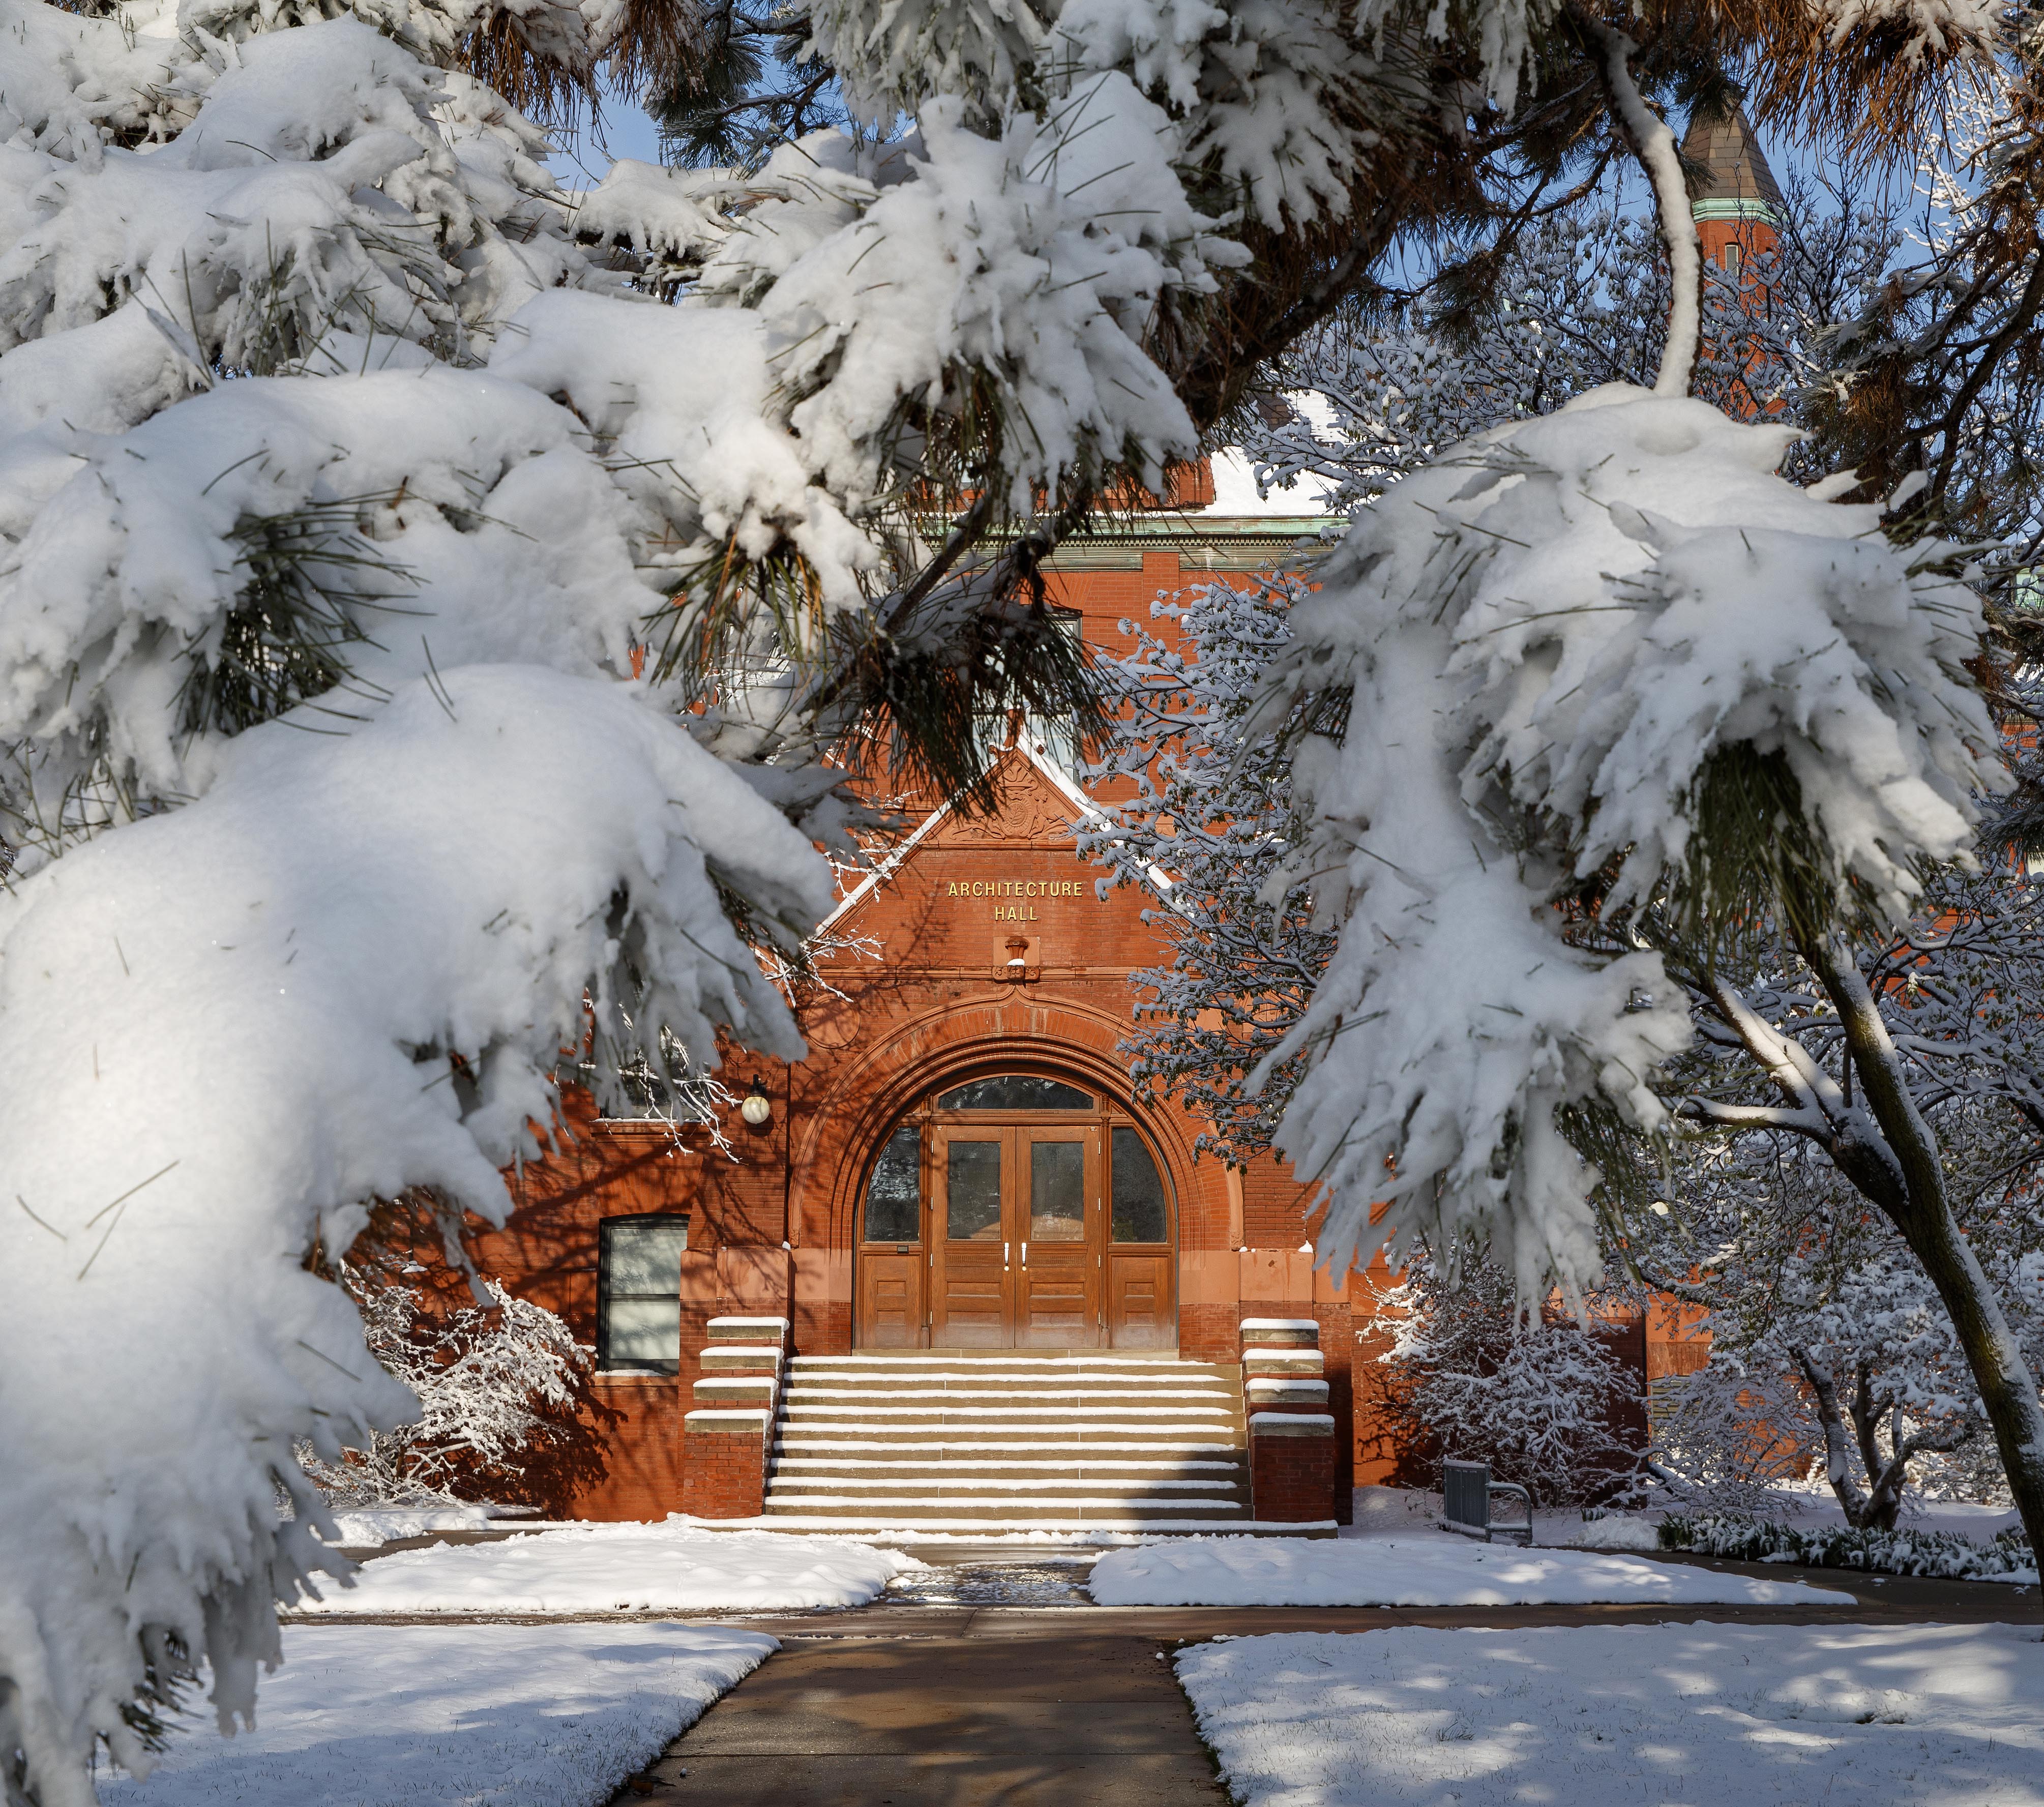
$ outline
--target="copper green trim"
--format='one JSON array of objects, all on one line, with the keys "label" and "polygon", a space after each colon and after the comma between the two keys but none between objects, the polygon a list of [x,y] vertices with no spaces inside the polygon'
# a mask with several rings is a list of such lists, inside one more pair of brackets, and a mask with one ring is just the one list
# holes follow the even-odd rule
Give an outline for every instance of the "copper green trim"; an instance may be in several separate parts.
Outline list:
[{"label": "copper green trim", "polygon": [[1754,196],[1705,198],[1692,203],[1692,215],[1698,223],[1725,220],[1741,221],[1750,220],[1771,224],[1779,223],[1779,211],[1769,202]]}]

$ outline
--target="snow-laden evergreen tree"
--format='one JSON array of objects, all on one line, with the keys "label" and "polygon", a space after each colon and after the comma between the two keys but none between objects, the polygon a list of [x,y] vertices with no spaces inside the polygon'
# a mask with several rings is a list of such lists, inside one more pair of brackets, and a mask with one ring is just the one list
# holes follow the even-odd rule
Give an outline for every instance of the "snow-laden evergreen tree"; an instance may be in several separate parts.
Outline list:
[{"label": "snow-laden evergreen tree", "polygon": [[1323,1248],[1340,1266],[1359,1248],[1488,1245],[1535,1297],[1551,1276],[1577,1290],[1599,1273],[1593,1149],[1669,1128],[1668,1103],[1654,1078],[1691,1040],[1676,939],[1775,922],[1837,1025],[1850,1081],[1823,1074],[1792,1026],[1746,1009],[1722,977],[1708,986],[1731,1037],[1780,1096],[1777,1105],[1697,1109],[1701,1121],[1794,1129],[1823,1142],[1846,1176],[1894,1223],[1951,1313],[2025,1521],[2044,1531],[2044,1409],[2019,1344],[1955,1217],[1938,1142],[1851,940],[1901,923],[1923,905],[1926,864],[1972,866],[1980,796],[2006,788],[1995,727],[1965,669],[1983,656],[1984,617],[1959,546],[1883,536],[1881,507],[1827,501],[1852,475],[1803,491],[1775,474],[1793,433],[1735,421],[1685,394],[1696,352],[1696,240],[1669,133],[1643,113],[1614,44],[1612,84],[1654,181],[1674,276],[1671,325],[1654,391],[1608,386],[1540,420],[1492,429],[1404,479],[1364,515],[1293,613],[1294,642],[1276,664],[1267,709],[1341,705],[1342,731],[1297,736],[1293,794],[1308,830],[1281,884],[1311,877],[1319,918],[1341,936],[1312,1005],[1264,1066],[1303,1052],[1313,1062],[1289,1104],[1278,1144],[1331,1198]]},{"label": "snow-laden evergreen tree", "polygon": [[[1262,919],[1289,955],[1318,952],[1289,932],[1303,893],[1314,931],[1338,936],[1309,1006],[1289,1028],[1275,1005],[1254,1027],[1260,1057],[1247,1086],[1292,1085],[1276,1142],[1331,1197],[1322,1258],[1427,1246],[1452,1279],[1464,1248],[1491,1250],[1529,1298],[1589,1286],[1600,1271],[1597,1161],[1671,1129],[1690,1001],[1722,1020],[1751,1071],[1781,1091],[1785,1115],[1684,1107],[1726,1132],[1788,1128],[1819,1139],[1930,1276],[1965,1350],[2001,1463],[2027,1519],[2044,1518],[2044,1413],[2020,1344],[1954,1218],[1937,1140],[1854,952],[1927,909],[1926,867],[1973,871],[1981,798],[2006,788],[1996,729],[1966,670],[1984,655],[1984,618],[1968,551],[1911,523],[1882,533],[1883,507],[1836,502],[1860,480],[1849,471],[1803,490],[1777,473],[1799,437],[1785,423],[1733,420],[1688,394],[1700,344],[1701,269],[1670,133],[1639,102],[1624,44],[1608,40],[1612,105],[1654,183],[1670,265],[1670,323],[1652,388],[1611,383],[1436,452],[1383,489],[1402,457],[1396,434],[1364,436],[1359,464],[1383,491],[1291,608],[1292,636],[1255,707],[1231,712],[1231,778],[1275,763],[1290,786],[1281,858],[1262,849]],[[1735,1008],[1714,959],[1683,955],[1762,921],[1810,973],[1858,1078],[1826,1104],[1794,1022]],[[1159,998],[1178,1019],[1177,1049],[1235,1030],[1182,956]],[[1226,1128],[1243,1121],[1226,1070],[1196,1082]],[[1124,864],[1171,860],[1137,825]]]},{"label": "snow-laden evergreen tree", "polygon": [[[1355,292],[1402,233],[1500,217],[1603,127],[1610,33],[1577,14],[1501,4],[1168,7],[1151,4],[818,6],[801,53],[828,64],[859,129],[788,141],[742,175],[621,166],[586,196],[559,193],[524,113],[613,71],[681,80],[703,16],[659,5],[363,0],[359,9],[145,0],[120,10],[5,0],[0,40],[0,723],[10,873],[0,910],[0,1767],[10,1797],[82,1807],[95,1751],[142,1770],[159,1710],[202,1672],[223,1725],[252,1713],[257,1669],[279,1655],[274,1609],[336,1560],[312,1538],[324,1510],[292,1450],[309,1440],[323,1461],[419,1409],[367,1355],[359,1313],[302,1256],[349,1247],[371,1200],[421,1186],[489,1220],[508,1209],[501,1172],[551,1120],[561,1051],[590,1043],[600,1090],[635,1063],[708,1063],[721,1028],[766,1053],[799,1054],[793,1021],[755,951],[793,948],[832,900],[824,856],[844,772],[877,758],[949,790],[977,784],[1002,705],[1091,719],[1097,697],[1040,597],[1041,559],[1120,486],[1158,486],[1277,354]],[[1856,2],[1854,11],[1700,6],[1657,17],[1641,71],[1715,89],[1758,46],[1841,119],[1863,90],[1900,117],[1950,56],[1995,29],[1972,0]],[[1744,461],[1715,445],[1684,477],[1718,490],[1716,521],[1771,521]],[[1903,836],[1893,875],[1942,832],[1935,809]],[[1662,1048],[1666,1009],[1640,1018],[1642,1055]]]},{"label": "snow-laden evergreen tree", "polygon": [[[1105,667],[1112,717],[1089,774],[1118,798],[1112,828],[1082,834],[1082,845],[1122,883],[1147,885],[1170,875],[1170,906],[1151,913],[1170,936],[1173,964],[1138,975],[1139,1032],[1124,1048],[1139,1083],[1177,1093],[1211,1126],[1202,1143],[1243,1159],[1267,1148],[1303,1062],[1294,1055],[1251,1090],[1246,1076],[1291,1027],[1324,967],[1332,940],[1313,928],[1305,889],[1263,894],[1297,836],[1285,734],[1243,732],[1265,661],[1283,641],[1296,576],[1243,586],[1198,585],[1152,610],[1166,626],[1133,623],[1139,652]],[[1587,201],[1539,220],[1501,254],[1473,321],[1466,301],[1405,304],[1387,320],[1354,309],[1299,340],[1275,371],[1289,401],[1236,417],[1243,450],[1270,486],[1319,479],[1333,510],[1353,509],[1443,450],[1501,420],[1527,420],[1610,382],[1650,383],[1670,291],[1655,224]],[[1779,224],[1779,248],[1744,259],[1739,275],[1704,271],[1696,394],[1735,415],[1785,410],[1799,422],[1808,395],[1825,381],[1831,325],[1870,307],[1892,266],[1899,236],[1890,217],[1854,190],[1816,197],[1803,187]],[[1787,452],[1785,469],[1820,477],[1819,449],[1800,441]]]}]

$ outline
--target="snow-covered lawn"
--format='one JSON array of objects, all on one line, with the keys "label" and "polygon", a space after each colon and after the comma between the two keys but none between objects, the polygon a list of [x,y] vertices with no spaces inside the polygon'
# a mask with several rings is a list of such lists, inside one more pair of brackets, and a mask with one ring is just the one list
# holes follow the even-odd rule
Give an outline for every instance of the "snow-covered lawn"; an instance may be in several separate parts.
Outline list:
[{"label": "snow-covered lawn", "polygon": [[1100,1605],[1494,1605],[1566,1603],[1848,1605],[1850,1594],[1618,1555],[1482,1544],[1440,1532],[1354,1540],[1235,1537],[1189,1540],[1108,1552],[1094,1567],[1088,1586]]},{"label": "snow-covered lawn", "polygon": [[[1636,1550],[1658,1549],[1658,1525],[1670,1509],[1654,1508],[1585,1521],[1576,1509],[1538,1509],[1534,1515],[1535,1544],[1541,1546]],[[1339,1533],[1345,1540],[1408,1535],[1435,1528],[1443,1507],[1438,1492],[1366,1485],[1354,1490],[1354,1523]],[[2019,1521],[2011,1509],[1964,1501],[1928,1499],[1912,1492],[1905,1496],[1900,1523],[1904,1530],[1954,1532],[1984,1542]],[[1827,1486],[1814,1486],[1806,1489],[1778,1488],[1762,1515],[1808,1529],[1844,1524],[1843,1514]]]},{"label": "snow-covered lawn", "polygon": [[1567,1807],[1711,1807],[1717,1803],[1832,1802],[1850,1807],[1935,1802],[1937,1807],[2018,1807],[2044,1801],[2044,1659],[2034,1626],[1733,1627],[1700,1624],[1492,1632],[1404,1628],[1357,1634],[1293,1634],[1207,1643],[1181,1653],[1177,1671],[1236,1797],[1248,1807],[1470,1807],[1566,1801]]},{"label": "snow-covered lawn", "polygon": [[894,1574],[924,1566],[901,1553],[845,1540],[751,1532],[715,1533],[680,1525],[625,1524],[574,1526],[486,1544],[439,1547],[402,1552],[366,1563],[352,1588],[325,1585],[324,1601],[302,1603],[302,1612],[400,1616],[441,1613],[521,1615],[628,1612],[679,1613],[720,1609],[763,1611],[862,1605],[876,1597]]},{"label": "snow-covered lawn", "polygon": [[101,1783],[103,1807],[596,1807],[778,1646],[771,1636],[732,1628],[636,1623],[544,1626],[288,1626],[283,1633],[284,1666],[260,1684],[258,1729],[223,1739],[202,1710],[174,1737],[160,1766],[145,1781],[119,1775]]}]

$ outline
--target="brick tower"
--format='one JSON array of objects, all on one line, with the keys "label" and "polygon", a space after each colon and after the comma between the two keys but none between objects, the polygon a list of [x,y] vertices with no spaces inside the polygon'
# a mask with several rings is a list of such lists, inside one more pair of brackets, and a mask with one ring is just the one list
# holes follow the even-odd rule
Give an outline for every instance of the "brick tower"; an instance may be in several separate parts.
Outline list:
[{"label": "brick tower", "polygon": [[1721,118],[1693,117],[1683,140],[1681,154],[1691,169],[1692,202],[1704,258],[1731,278],[1739,278],[1744,261],[1777,249],[1777,225],[1783,210],[1782,195],[1742,109]]}]

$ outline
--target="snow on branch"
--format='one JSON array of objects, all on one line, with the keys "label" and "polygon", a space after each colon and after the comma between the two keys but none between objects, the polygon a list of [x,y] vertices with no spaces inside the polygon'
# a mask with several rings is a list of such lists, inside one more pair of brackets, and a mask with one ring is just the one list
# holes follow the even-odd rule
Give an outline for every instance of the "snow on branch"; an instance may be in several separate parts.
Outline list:
[{"label": "snow on branch", "polygon": [[[586,674],[627,672],[635,623],[660,603],[627,557],[625,499],[577,439],[571,416],[531,390],[443,368],[309,380],[256,378],[221,385],[115,436],[84,440],[57,429],[41,435],[33,483],[0,517],[17,537],[0,577],[0,734],[32,755],[30,822],[61,825],[87,796],[104,812],[199,794],[229,736],[304,703],[306,729],[341,729],[374,713],[384,698],[432,669],[520,658]],[[138,320],[132,330],[147,351],[152,334]]]},{"label": "snow on branch", "polygon": [[487,1276],[475,1281],[488,1304],[428,1298],[407,1275],[387,1276],[343,1263],[338,1277],[361,1311],[369,1353],[418,1399],[417,1421],[363,1437],[336,1463],[322,1460],[308,1441],[297,1446],[294,1455],[330,1505],[347,1508],[455,1504],[487,1495],[494,1502],[536,1503],[529,1496],[548,1470],[571,1465],[587,1439],[594,1351],[576,1342],[566,1322],[544,1306],[515,1296]]},{"label": "snow on branch", "polygon": [[[801,1047],[778,993],[728,920],[720,890],[734,891],[790,936],[821,917],[832,898],[824,859],[676,724],[624,685],[535,668],[478,665],[409,684],[341,740],[280,720],[236,739],[208,795],[179,811],[101,837],[18,884],[0,902],[0,1051],[15,1078],[0,1101],[0,1266],[10,1276],[10,1309],[0,1316],[0,1445],[36,1456],[0,1466],[0,1663],[17,1682],[0,1705],[0,1747],[25,1749],[45,1807],[90,1801],[84,1759],[95,1736],[138,1773],[149,1759],[123,1709],[206,1663],[223,1724],[252,1712],[256,1664],[277,1659],[272,1600],[290,1601],[325,1558],[309,1534],[324,1516],[291,1451],[303,1440],[332,1463],[343,1439],[390,1428],[412,1412],[410,1396],[371,1360],[351,1301],[301,1266],[309,1244],[346,1249],[366,1217],[363,1201],[425,1185],[493,1222],[509,1205],[500,1171],[552,1117],[552,1070],[588,1029],[652,1055],[661,1032],[706,1054],[725,1023],[751,1047],[793,1058]],[[271,1500],[280,1485],[298,1501],[298,1520],[278,1524]]]},{"label": "snow on branch", "polygon": [[1381,97],[1367,93],[1374,71],[1346,27],[1342,6],[1320,0],[1255,0],[1223,7],[1179,0],[1068,0],[1057,15],[1051,60],[1079,71],[1126,69],[1140,90],[1181,123],[1183,160],[1191,165],[1210,163],[1255,220],[1272,229],[1347,210],[1349,184],[1363,160],[1381,140],[1370,120],[1382,121]]},{"label": "snow on branch", "polygon": [[1654,392],[1658,395],[1687,396],[1698,355],[1700,330],[1702,269],[1700,242],[1674,135],[1665,120],[1649,107],[1629,71],[1629,60],[1639,47],[1623,33],[1593,21],[1588,27],[1604,47],[1604,77],[1616,121],[1649,178],[1671,272],[1670,309],[1662,357]]},{"label": "snow on branch", "polygon": [[[1590,952],[1568,932],[1566,905],[1600,909],[1608,924],[1650,902],[1724,909],[1790,872],[1808,908],[1905,915],[1919,893],[1919,859],[1969,860],[1977,795],[2004,784],[1993,728],[1965,669],[1982,632],[1978,598],[1950,575],[1950,548],[1889,546],[1874,509],[1821,502],[1774,475],[1788,431],[1733,421],[1702,403],[1612,386],[1545,417],[1482,434],[1400,482],[1362,517],[1293,611],[1294,644],[1274,665],[1266,711],[1316,694],[1347,701],[1346,733],[1300,744],[1293,788],[1311,833],[1274,886],[1306,879],[1339,945],[1308,1012],[1262,1068],[1304,1051],[1312,1059],[1278,1138],[1301,1172],[1332,1193],[1323,1259],[1423,1236],[1438,1251],[1488,1239],[1527,1297],[1590,1284],[1599,1268],[1589,1193],[1598,1177],[1562,1133],[1574,1113],[1603,1110],[1646,1130],[1665,1121],[1651,1072],[1689,1040],[1686,1002],[1652,952]],[[1748,796],[1768,799],[1765,832],[1746,832],[1724,795]]]}]

